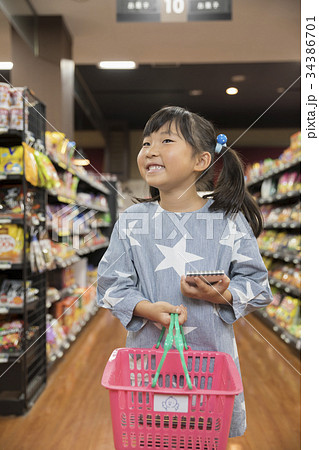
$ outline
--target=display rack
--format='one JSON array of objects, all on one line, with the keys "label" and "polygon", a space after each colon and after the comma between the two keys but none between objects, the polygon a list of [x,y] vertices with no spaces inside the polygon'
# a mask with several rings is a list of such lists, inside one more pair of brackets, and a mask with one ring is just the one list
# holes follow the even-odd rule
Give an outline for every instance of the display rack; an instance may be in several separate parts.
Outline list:
[{"label": "display rack", "polygon": [[[23,249],[19,263],[15,263],[2,259],[0,266],[1,285],[5,279],[11,284],[13,279],[22,283],[21,296],[23,300],[19,306],[2,303],[0,310],[0,323],[16,323],[16,346],[0,352],[0,414],[21,414],[30,408],[45,387],[47,374],[46,367],[46,349],[45,326],[46,307],[45,303],[46,295],[46,274],[31,272],[29,258],[31,217],[40,214],[41,220],[38,225],[45,226],[45,190],[30,185],[25,178],[24,153],[23,148],[23,173],[11,175],[1,174],[1,183],[4,188],[8,186],[22,191],[23,204],[21,217],[9,217],[0,212],[0,225],[2,225],[3,239],[7,239],[7,234],[10,226],[15,225],[23,229]],[[6,147],[21,146],[27,131],[26,124],[28,124],[28,130],[35,139],[44,140],[45,124],[45,106],[26,88],[23,92],[23,122],[20,130],[10,129],[0,133],[0,147]],[[27,196],[31,191],[34,198],[34,204],[38,205],[37,211],[29,211],[26,202]],[[37,292],[30,298],[29,284]],[[1,331],[3,336],[8,331]]]},{"label": "display rack", "polygon": [[269,273],[269,282],[274,295],[274,302],[267,307],[253,313],[268,326],[288,345],[299,354],[301,349],[300,318],[301,295],[300,284],[300,266],[301,262],[300,247],[300,235],[301,231],[300,214],[301,188],[301,177],[300,132],[292,136],[290,145],[277,160],[267,160],[247,169],[247,187],[260,206],[264,217],[264,231],[258,239],[261,254]]},{"label": "display rack", "polygon": [[[101,180],[85,171],[59,161],[47,152],[46,145],[45,118],[45,107],[27,88],[22,92],[23,102],[23,121],[21,129],[9,129],[0,131],[0,147],[12,148],[32,139],[32,145],[37,142],[37,149],[49,158],[54,166],[58,176],[63,177],[66,172],[77,179],[77,188],[75,196],[66,196],[52,188],[32,186],[26,177],[25,148],[23,146],[22,173],[0,173],[0,182],[3,188],[10,186],[21,188],[23,203],[21,215],[4,214],[4,210],[0,210],[0,226],[15,225],[23,229],[23,244],[22,259],[15,261],[0,259],[0,287],[4,280],[20,280],[23,284],[21,305],[10,305],[0,300],[0,324],[16,321],[23,328],[10,330],[12,335],[15,330],[19,345],[10,347],[0,346],[0,415],[16,414],[21,415],[30,409],[46,385],[48,370],[52,368],[54,363],[62,357],[85,325],[96,312],[94,284],[91,278],[91,288],[85,284],[75,283],[64,287],[63,280],[64,272],[70,270],[76,271],[75,267],[80,267],[82,272],[82,281],[87,279],[88,267],[96,268],[108,245],[112,229],[117,217],[117,198],[116,181],[105,182],[105,177]],[[54,254],[53,264],[40,270],[34,270],[34,262],[30,261],[32,236],[41,230],[45,232],[52,247],[60,244],[69,250],[65,257]],[[48,357],[49,339],[51,328],[50,319],[57,324],[60,316],[70,318],[69,310],[74,309],[76,321],[68,329],[55,353]],[[65,227],[52,229],[52,219],[49,215],[49,208],[64,208],[68,206],[73,216],[66,220],[70,227],[66,232]],[[32,192],[36,209],[27,209],[26,198]],[[73,296],[75,300],[74,305],[65,310],[61,309],[61,304]],[[86,201],[87,194],[101,199],[102,204]],[[52,298],[47,295],[55,284],[58,288]],[[81,221],[77,227],[73,226],[76,220]],[[34,294],[30,297],[30,285]]]}]

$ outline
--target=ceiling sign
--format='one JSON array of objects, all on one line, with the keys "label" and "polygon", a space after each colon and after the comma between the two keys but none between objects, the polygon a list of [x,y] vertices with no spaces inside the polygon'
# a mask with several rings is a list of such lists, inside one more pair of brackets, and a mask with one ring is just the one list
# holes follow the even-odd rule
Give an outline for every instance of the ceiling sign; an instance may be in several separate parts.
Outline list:
[{"label": "ceiling sign", "polygon": [[209,1],[203,0],[117,0],[117,22],[181,22],[200,21],[223,20],[231,20],[231,5],[232,0],[213,0]]}]

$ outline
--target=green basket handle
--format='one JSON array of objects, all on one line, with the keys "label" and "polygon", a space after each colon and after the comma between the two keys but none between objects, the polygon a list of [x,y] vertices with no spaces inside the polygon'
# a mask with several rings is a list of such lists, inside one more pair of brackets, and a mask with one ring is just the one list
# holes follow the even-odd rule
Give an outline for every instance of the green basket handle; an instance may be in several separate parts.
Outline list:
[{"label": "green basket handle", "polygon": [[[175,343],[176,347],[179,352],[183,369],[189,389],[192,389],[192,385],[185,361],[183,350],[188,348],[182,326],[180,326],[178,319],[178,314],[171,314],[171,317],[169,329],[164,345],[164,352],[161,359],[156,371],[155,376],[152,382],[152,387],[155,387],[161,370],[167,354],[173,345],[174,339],[173,331],[175,326],[176,333],[175,336]],[[158,349],[161,341],[165,332],[165,327],[163,327],[159,338],[157,343],[155,347]]]}]

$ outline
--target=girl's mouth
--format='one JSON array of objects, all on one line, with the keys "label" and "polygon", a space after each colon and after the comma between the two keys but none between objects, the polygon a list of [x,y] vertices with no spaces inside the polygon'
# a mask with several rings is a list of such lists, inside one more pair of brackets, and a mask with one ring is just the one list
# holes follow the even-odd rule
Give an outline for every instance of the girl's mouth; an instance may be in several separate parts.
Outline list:
[{"label": "girl's mouth", "polygon": [[147,170],[147,173],[156,173],[161,171],[165,169],[165,167],[160,165],[149,165],[146,170]]}]

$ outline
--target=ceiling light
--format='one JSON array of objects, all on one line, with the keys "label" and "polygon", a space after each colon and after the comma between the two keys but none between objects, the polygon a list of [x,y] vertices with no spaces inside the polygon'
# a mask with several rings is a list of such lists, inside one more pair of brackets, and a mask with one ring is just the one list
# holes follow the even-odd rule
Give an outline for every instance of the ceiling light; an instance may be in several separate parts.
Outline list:
[{"label": "ceiling light", "polygon": [[13,63],[11,62],[0,62],[0,70],[11,70],[13,67]]},{"label": "ceiling light", "polygon": [[246,80],[246,76],[244,75],[235,75],[231,77],[231,80],[234,82],[242,82]]},{"label": "ceiling light", "polygon": [[193,89],[195,90],[190,90],[189,93],[190,96],[199,96],[203,94],[203,91],[199,89]]},{"label": "ceiling light", "polygon": [[102,69],[135,69],[136,67],[136,63],[133,61],[102,61],[97,65]]},{"label": "ceiling light", "polygon": [[229,95],[236,95],[238,93],[238,89],[235,87],[228,87],[230,88],[226,89],[226,93]]}]

